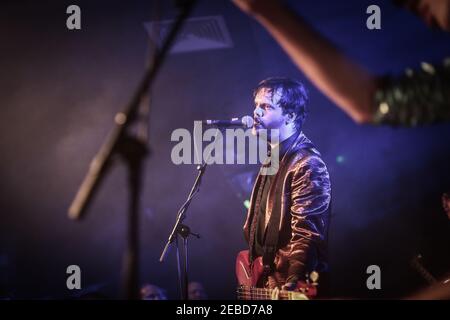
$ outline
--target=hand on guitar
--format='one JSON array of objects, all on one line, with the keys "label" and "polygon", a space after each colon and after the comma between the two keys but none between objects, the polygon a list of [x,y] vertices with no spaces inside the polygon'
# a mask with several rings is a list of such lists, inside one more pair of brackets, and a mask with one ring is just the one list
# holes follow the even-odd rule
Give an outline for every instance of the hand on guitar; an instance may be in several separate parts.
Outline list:
[{"label": "hand on guitar", "polygon": [[270,289],[280,288],[281,290],[292,291],[296,290],[298,286],[297,280],[296,279],[290,280],[292,281],[287,282],[282,285],[276,279],[274,276],[268,276],[267,284]]},{"label": "hand on guitar", "polygon": [[303,300],[313,298],[317,295],[317,283],[318,276],[317,272],[312,272],[310,278],[313,283],[306,281],[298,281],[292,277],[287,280],[289,280],[286,284],[283,276],[277,272],[275,272],[267,278],[264,284],[259,281],[263,279],[264,269],[261,257],[256,258],[253,263],[250,263],[248,250],[240,252],[236,260],[236,275],[238,280],[239,286],[237,291],[238,295],[238,299],[251,300]]},{"label": "hand on guitar", "polygon": [[297,282],[288,282],[284,284],[281,288],[281,290],[294,291],[297,287]]},{"label": "hand on guitar", "polygon": [[267,281],[267,288],[272,289],[274,289],[278,287],[279,285],[278,286],[278,281],[276,280],[274,276],[268,276]]}]

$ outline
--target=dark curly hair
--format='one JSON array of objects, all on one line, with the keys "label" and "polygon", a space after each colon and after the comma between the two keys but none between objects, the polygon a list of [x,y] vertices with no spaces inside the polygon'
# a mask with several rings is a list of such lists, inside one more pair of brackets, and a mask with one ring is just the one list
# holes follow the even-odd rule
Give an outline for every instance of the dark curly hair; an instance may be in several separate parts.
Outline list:
[{"label": "dark curly hair", "polygon": [[279,101],[279,105],[282,109],[284,114],[296,114],[295,122],[295,126],[297,130],[301,129],[305,120],[307,113],[308,94],[304,85],[300,82],[289,78],[281,77],[272,77],[261,81],[253,91],[254,99],[259,91],[264,88],[272,92],[277,92],[280,88],[282,91],[282,95]]}]

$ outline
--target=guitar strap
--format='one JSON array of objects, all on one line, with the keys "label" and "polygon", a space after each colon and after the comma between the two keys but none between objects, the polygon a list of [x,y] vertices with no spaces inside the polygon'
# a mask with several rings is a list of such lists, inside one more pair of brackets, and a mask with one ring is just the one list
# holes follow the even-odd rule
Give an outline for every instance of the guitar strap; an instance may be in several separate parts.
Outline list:
[{"label": "guitar strap", "polygon": [[276,196],[273,208],[267,228],[263,250],[263,257],[264,273],[266,277],[270,272],[274,270],[274,262],[277,249],[280,228],[281,210],[281,199],[283,196],[282,192],[283,187],[283,183],[278,181],[285,178],[288,168],[289,160],[293,155],[306,149],[311,149],[315,147],[312,143],[307,142],[302,144],[296,148],[294,153],[288,152],[282,160],[279,171],[276,178],[273,182],[276,190],[271,190],[271,192],[275,192]]}]

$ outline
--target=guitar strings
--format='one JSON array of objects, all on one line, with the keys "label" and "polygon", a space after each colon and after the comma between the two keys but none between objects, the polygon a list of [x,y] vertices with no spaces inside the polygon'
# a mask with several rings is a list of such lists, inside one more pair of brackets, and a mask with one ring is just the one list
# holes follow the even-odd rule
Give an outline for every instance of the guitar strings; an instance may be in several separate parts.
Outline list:
[{"label": "guitar strings", "polygon": [[[247,298],[249,301],[252,298],[264,299],[263,298],[271,300],[272,296],[274,290],[272,289],[261,288],[239,287],[237,291],[238,296],[238,300],[240,298]],[[291,292],[283,290],[278,292],[279,293],[275,296],[279,299],[289,299],[290,295],[292,296],[293,295],[300,294],[299,292],[295,292],[289,293]]]}]

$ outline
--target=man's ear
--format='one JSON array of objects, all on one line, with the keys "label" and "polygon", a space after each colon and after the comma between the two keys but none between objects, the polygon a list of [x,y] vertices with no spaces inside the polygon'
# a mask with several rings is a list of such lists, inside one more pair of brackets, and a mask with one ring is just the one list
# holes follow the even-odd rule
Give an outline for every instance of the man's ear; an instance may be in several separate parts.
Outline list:
[{"label": "man's ear", "polygon": [[296,118],[296,114],[294,113],[289,113],[288,116],[289,123],[291,123],[295,122]]}]

